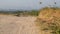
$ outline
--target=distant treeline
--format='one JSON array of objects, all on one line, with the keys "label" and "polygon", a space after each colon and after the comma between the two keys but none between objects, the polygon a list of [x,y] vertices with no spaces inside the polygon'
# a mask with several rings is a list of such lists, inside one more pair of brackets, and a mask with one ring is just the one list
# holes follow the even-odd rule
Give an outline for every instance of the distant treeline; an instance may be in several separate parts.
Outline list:
[{"label": "distant treeline", "polygon": [[24,15],[28,16],[26,15],[34,16],[38,16],[39,12],[38,10],[34,10],[26,11],[22,11],[16,10],[18,11],[0,11],[0,14],[9,14],[20,15],[18,16],[22,15],[26,16]]}]

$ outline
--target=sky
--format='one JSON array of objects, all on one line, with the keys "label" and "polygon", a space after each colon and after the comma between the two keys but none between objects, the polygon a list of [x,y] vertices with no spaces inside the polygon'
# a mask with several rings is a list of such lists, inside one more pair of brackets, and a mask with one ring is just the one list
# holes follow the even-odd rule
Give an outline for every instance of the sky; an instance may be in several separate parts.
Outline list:
[{"label": "sky", "polygon": [[[0,11],[2,9],[6,10],[11,9],[24,10],[28,10],[37,9],[41,9],[43,7],[51,5],[52,7],[54,4],[54,0],[4,0],[0,0]],[[60,7],[60,0],[55,0],[57,3],[55,6]],[[42,2],[42,4],[39,3]]]}]

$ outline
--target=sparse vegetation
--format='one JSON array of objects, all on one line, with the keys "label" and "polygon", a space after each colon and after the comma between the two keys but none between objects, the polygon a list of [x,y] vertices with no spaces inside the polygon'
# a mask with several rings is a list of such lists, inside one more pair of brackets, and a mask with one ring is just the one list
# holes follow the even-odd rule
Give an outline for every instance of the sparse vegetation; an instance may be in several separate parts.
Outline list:
[{"label": "sparse vegetation", "polygon": [[[41,27],[39,29],[42,31],[46,31],[50,33],[48,34],[60,34],[60,8],[54,8],[52,7],[50,8],[46,7],[48,8],[43,8],[40,13],[36,21],[37,26]],[[42,32],[45,33],[47,32]]]},{"label": "sparse vegetation", "polygon": [[22,11],[16,10],[18,11],[0,11],[0,14],[4,14],[8,15],[9,13],[9,15],[20,16],[20,15],[27,16],[38,16],[39,11],[38,10],[34,10],[26,11]]}]

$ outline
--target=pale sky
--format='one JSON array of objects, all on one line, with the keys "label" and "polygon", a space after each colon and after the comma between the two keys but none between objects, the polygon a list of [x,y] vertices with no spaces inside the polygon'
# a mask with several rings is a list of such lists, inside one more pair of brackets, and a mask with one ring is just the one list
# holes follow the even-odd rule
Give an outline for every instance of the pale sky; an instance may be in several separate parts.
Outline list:
[{"label": "pale sky", "polygon": [[[37,9],[41,9],[39,8],[44,7],[50,5],[54,5],[54,0],[0,0],[0,9],[18,9],[22,10],[21,9],[26,10]],[[56,6],[60,7],[60,0],[56,0],[57,3]],[[40,4],[39,3],[40,1],[44,3]]]}]

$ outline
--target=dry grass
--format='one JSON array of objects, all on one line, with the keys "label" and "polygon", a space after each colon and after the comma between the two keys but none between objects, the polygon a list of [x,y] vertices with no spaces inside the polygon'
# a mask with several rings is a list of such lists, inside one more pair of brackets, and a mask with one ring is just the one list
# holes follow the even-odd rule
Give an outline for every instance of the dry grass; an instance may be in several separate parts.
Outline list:
[{"label": "dry grass", "polygon": [[[40,34],[59,34],[60,32],[60,8],[45,8],[40,11],[42,12],[40,12],[38,17],[37,18],[36,22],[37,28],[38,26],[41,32]],[[58,33],[58,31],[59,31],[59,32]]]}]

